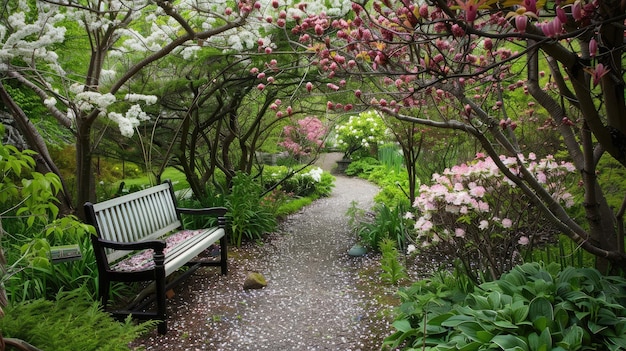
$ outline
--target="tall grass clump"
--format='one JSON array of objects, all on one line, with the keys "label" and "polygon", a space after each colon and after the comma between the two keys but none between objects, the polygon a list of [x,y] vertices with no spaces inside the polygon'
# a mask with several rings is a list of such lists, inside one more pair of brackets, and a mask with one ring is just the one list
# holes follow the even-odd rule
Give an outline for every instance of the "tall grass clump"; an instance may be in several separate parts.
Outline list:
[{"label": "tall grass clump", "polygon": [[404,168],[404,159],[397,146],[393,144],[386,144],[379,147],[378,152],[378,159],[382,165],[383,165],[388,169],[398,174],[402,172]]},{"label": "tall grass clump", "polygon": [[228,209],[227,216],[228,224],[230,231],[230,241],[235,245],[240,246],[243,240],[248,240],[253,241],[262,239],[263,235],[274,230],[277,224],[276,219],[270,209],[263,205],[262,198],[263,188],[251,175],[243,173],[238,173],[233,179],[231,191],[225,198],[225,205]]}]

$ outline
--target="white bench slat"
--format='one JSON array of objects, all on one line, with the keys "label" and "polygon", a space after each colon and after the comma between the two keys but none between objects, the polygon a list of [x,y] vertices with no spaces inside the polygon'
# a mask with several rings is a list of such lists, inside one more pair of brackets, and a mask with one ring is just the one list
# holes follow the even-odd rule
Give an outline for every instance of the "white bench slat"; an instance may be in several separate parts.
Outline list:
[{"label": "white bench slat", "polygon": [[[180,227],[181,223],[178,218],[170,190],[167,184],[130,194],[123,202],[116,198],[93,205],[100,228],[100,234],[103,239],[124,243],[158,239]],[[107,258],[110,264],[127,256],[129,252],[117,250],[107,250]]]},{"label": "white bench slat", "polygon": [[[182,243],[173,250],[176,252],[169,252],[166,258],[167,262],[165,264],[165,275],[168,276],[205,250],[226,234],[223,228],[212,228],[204,233],[196,235],[193,239]],[[187,245],[192,243],[194,245]]]}]

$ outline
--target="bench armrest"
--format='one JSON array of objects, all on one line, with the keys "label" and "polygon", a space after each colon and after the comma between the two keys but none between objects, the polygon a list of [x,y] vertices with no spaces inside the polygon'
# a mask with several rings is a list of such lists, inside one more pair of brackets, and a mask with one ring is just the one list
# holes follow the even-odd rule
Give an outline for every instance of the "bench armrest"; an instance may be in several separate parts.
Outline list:
[{"label": "bench armrest", "polygon": [[113,241],[97,238],[97,240],[102,247],[118,250],[123,250],[132,251],[146,249],[152,249],[156,252],[161,252],[165,249],[166,245],[165,240],[151,240],[135,242],[125,243]]},{"label": "bench armrest", "polygon": [[227,212],[227,208],[223,207],[212,207],[210,208],[193,209],[189,208],[177,208],[180,214],[201,215],[225,216]]}]

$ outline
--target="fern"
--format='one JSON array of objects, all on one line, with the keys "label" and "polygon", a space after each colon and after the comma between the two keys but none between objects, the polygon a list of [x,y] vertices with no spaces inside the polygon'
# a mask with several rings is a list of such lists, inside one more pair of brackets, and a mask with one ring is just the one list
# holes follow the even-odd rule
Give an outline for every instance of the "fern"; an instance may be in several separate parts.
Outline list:
[{"label": "fern", "polygon": [[381,268],[383,272],[380,277],[386,282],[390,284],[395,285],[403,279],[408,278],[405,267],[399,262],[399,256],[395,241],[390,239],[383,239],[380,243],[380,248],[382,253],[381,264]]},{"label": "fern", "polygon": [[128,344],[148,329],[154,326],[156,322],[152,321],[136,325],[129,319],[122,323],[114,321],[107,313],[101,310],[98,303],[88,298],[79,290],[59,294],[56,301],[40,299],[9,306],[5,311],[5,316],[0,321],[0,329],[4,337],[11,337],[21,339],[43,350],[70,351],[88,351],[92,350],[109,351],[129,350]]}]

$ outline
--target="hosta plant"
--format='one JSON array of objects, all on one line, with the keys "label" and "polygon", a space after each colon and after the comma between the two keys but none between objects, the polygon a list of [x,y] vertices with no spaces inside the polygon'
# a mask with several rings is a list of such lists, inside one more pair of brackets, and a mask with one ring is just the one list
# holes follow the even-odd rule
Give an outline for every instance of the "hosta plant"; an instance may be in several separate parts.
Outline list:
[{"label": "hosta plant", "polygon": [[393,324],[397,331],[385,340],[385,346],[394,349],[399,347],[405,350],[514,350],[519,351],[566,350],[623,350],[626,346],[626,280],[620,277],[602,276],[596,269],[567,267],[561,270],[557,264],[545,266],[538,263],[528,263],[516,267],[495,281],[482,284],[464,298],[454,286],[441,284],[427,285],[419,283],[400,292],[403,302],[396,320]]}]

